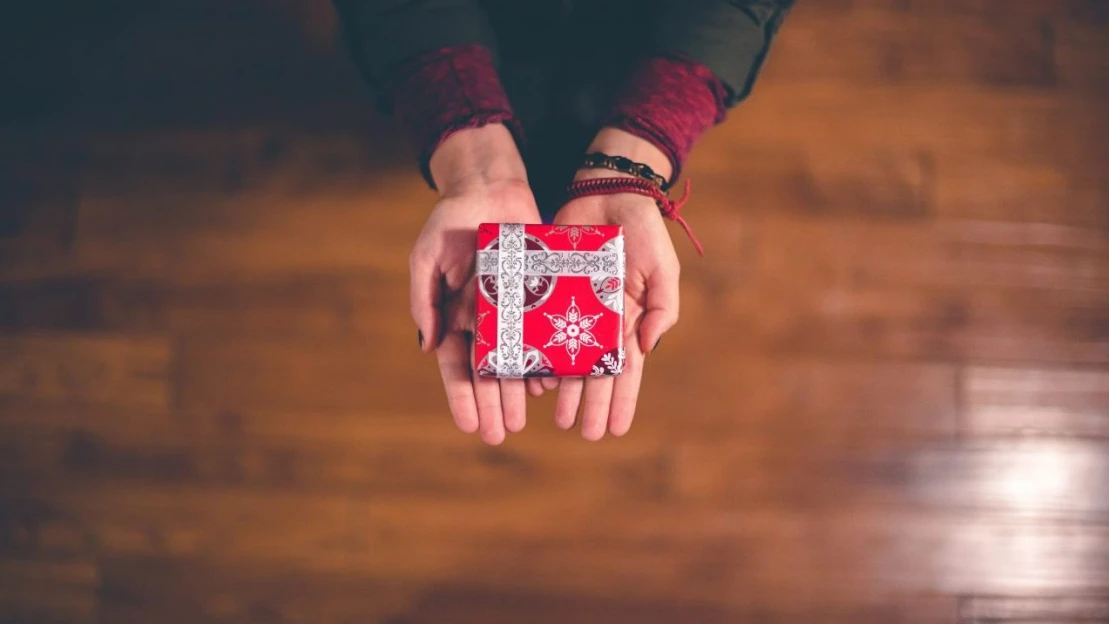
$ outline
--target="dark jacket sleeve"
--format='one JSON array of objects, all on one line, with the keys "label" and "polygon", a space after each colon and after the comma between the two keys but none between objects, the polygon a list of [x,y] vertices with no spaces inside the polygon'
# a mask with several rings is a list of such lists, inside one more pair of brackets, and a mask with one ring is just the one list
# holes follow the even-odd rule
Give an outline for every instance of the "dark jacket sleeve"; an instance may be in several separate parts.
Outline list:
[{"label": "dark jacket sleeve", "polygon": [[344,42],[381,109],[388,114],[392,104],[386,96],[387,87],[385,83],[391,72],[409,60],[431,51],[458,45],[475,44],[485,47],[492,53],[495,61],[497,53],[496,36],[484,10],[477,1],[455,0],[333,0],[340,17]]},{"label": "dark jacket sleeve", "polygon": [[688,57],[709,68],[723,83],[726,89],[725,105],[733,107],[750,94],[773,40],[792,5],[794,0],[673,0],[664,3],[652,35],[652,44],[659,53],[677,53]]}]

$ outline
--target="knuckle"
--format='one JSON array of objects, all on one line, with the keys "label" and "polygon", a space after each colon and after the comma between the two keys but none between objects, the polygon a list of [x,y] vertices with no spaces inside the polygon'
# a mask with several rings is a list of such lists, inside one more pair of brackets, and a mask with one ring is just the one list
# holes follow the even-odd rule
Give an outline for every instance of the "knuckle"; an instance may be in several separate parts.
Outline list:
[{"label": "knuckle", "polygon": [[477,404],[477,408],[480,414],[487,415],[496,415],[501,416],[500,412],[501,408],[499,404],[495,402],[483,401],[479,401]]}]

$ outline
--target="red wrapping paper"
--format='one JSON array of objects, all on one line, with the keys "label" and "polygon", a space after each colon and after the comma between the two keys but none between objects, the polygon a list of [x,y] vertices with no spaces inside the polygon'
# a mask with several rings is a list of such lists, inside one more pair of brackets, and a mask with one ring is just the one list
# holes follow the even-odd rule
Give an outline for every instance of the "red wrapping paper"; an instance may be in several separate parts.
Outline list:
[{"label": "red wrapping paper", "polygon": [[602,376],[620,374],[624,363],[623,322],[625,263],[622,226],[594,225],[482,224],[478,230],[476,269],[477,273],[474,342],[474,367],[481,376],[505,378]]}]

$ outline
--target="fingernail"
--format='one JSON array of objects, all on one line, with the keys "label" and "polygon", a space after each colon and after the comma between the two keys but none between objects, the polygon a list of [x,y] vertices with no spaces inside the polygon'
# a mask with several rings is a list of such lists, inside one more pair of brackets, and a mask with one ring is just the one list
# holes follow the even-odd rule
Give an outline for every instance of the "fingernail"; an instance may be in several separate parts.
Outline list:
[{"label": "fingernail", "polygon": [[422,330],[418,330],[418,343],[421,350],[424,344],[424,338],[422,332]]},{"label": "fingernail", "polygon": [[661,341],[661,335],[656,341],[654,345],[651,350],[652,353],[657,349]]}]

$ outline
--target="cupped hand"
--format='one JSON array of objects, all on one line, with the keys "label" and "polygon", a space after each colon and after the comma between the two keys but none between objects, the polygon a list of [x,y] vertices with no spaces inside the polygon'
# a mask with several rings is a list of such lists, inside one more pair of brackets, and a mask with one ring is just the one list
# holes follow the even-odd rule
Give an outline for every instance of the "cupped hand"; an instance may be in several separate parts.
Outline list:
[{"label": "cupped hand", "polygon": [[514,142],[503,125],[459,132],[447,139],[431,158],[431,171],[441,195],[418,238],[410,256],[411,314],[419,329],[422,351],[436,353],[450,410],[457,426],[466,433],[478,432],[486,443],[496,445],[504,441],[506,433],[524,429],[526,389],[523,380],[500,380],[478,376],[471,365],[474,310],[474,270],[477,227],[482,223],[540,223],[540,217]]},{"label": "cupped hand", "polygon": [[[569,430],[574,424],[580,406],[582,436],[589,440],[600,440],[607,431],[616,437],[625,434],[632,424],[642,377],[645,356],[678,320],[680,265],[664,221],[653,199],[633,194],[620,194],[579,198],[565,205],[556,216],[555,222],[561,224],[619,224],[624,227],[626,262],[624,335],[625,361],[622,374],[612,377],[564,378],[558,381],[559,395],[554,419],[559,427]],[[543,389],[552,389],[555,385],[544,380]]]},{"label": "cupped hand", "polygon": [[[653,199],[635,194],[619,194],[581,197],[567,203],[555,217],[555,223],[569,225],[618,224],[624,227],[626,261],[624,333],[625,357],[623,372],[615,377],[600,377],[529,380],[529,391],[536,395],[559,387],[555,418],[556,424],[565,430],[573,427],[580,408],[582,436],[589,440],[600,440],[606,431],[618,437],[628,432],[634,417],[646,354],[653,350],[664,333],[678,321],[680,264],[660,209]],[[651,142],[617,128],[601,128],[587,151],[623,156],[637,162],[645,163],[665,178],[669,178],[673,170],[669,158]],[[575,180],[606,177],[630,177],[626,174],[598,169],[578,170]]]}]

